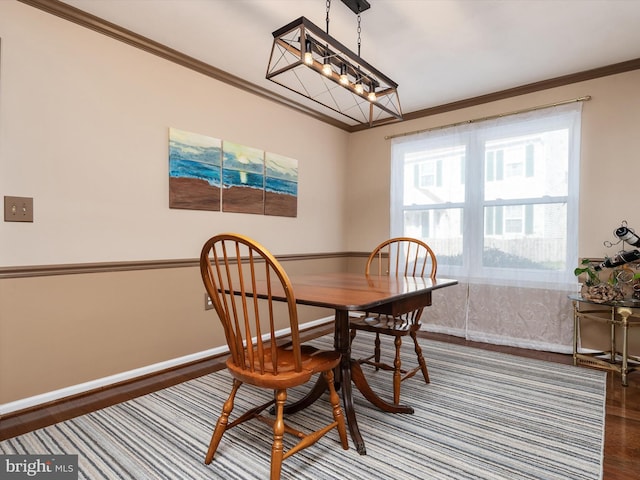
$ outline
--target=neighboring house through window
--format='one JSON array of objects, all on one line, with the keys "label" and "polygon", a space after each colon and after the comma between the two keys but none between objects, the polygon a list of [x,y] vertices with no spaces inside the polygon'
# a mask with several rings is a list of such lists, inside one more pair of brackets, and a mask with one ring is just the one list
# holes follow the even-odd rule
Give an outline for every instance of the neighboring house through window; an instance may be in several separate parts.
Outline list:
[{"label": "neighboring house through window", "polygon": [[577,202],[580,105],[570,105],[432,131],[394,140],[392,168],[392,234],[417,237],[428,242],[437,253],[440,271],[463,277],[502,279],[525,278],[531,281],[566,283],[574,278],[572,273],[577,257]]}]

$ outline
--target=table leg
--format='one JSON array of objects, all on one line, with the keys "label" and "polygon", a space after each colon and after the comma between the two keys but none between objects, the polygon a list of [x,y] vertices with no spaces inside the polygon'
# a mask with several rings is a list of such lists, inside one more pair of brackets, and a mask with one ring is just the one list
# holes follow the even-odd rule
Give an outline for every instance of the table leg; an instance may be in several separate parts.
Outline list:
[{"label": "table leg", "polygon": [[[381,399],[370,387],[362,371],[361,367],[356,361],[351,359],[351,345],[348,310],[336,310],[335,323],[334,348],[341,353],[341,362],[340,367],[335,376],[336,383],[339,383],[342,395],[344,412],[350,432],[351,438],[359,454],[366,455],[366,447],[358,426],[353,402],[352,381],[369,402],[384,411],[395,413],[414,413],[413,408],[409,406],[392,404]],[[292,413],[302,410],[316,401],[326,390],[326,383],[324,377],[320,375],[317,382],[308,394],[298,401],[285,406],[285,413]]]},{"label": "table leg", "polygon": [[616,325],[615,312],[615,308],[611,308],[610,336],[611,345],[610,346],[610,362],[614,364],[616,363],[617,359],[616,357],[617,353],[616,330],[615,329]]},{"label": "table leg", "polygon": [[574,311],[574,319],[573,340],[573,365],[577,366],[578,345],[580,333],[580,324],[578,312],[578,304],[575,300],[573,303]]},{"label": "table leg", "polygon": [[[352,440],[359,454],[366,455],[366,448],[357,423],[353,401],[351,384],[352,380],[351,373],[352,363],[350,355],[349,319],[347,311],[336,311],[336,317],[334,341],[334,348],[341,353],[341,362],[340,366],[335,373],[335,383],[340,386],[342,396],[344,412],[350,432]],[[317,382],[310,391],[301,399],[285,406],[284,413],[294,413],[303,409],[311,405],[326,391],[327,387],[326,382],[323,375],[319,375]]]},{"label": "table leg", "polygon": [[349,320],[348,311],[344,310],[336,310],[335,321],[335,327],[334,348],[340,352],[342,356],[340,368],[340,379],[344,412],[346,417],[352,440],[359,454],[366,455],[366,447],[357,423],[353,401],[351,383],[352,380],[351,375],[352,362],[350,356],[351,348],[350,343]]},{"label": "table leg", "polygon": [[352,359],[351,364],[351,374],[352,380],[356,386],[366,399],[375,406],[384,411],[394,413],[406,413],[410,414],[414,413],[414,409],[412,407],[405,405],[388,403],[379,397],[370,387],[359,363]]},{"label": "table leg", "polygon": [[628,374],[628,331],[629,323],[628,318],[631,314],[631,310],[626,308],[619,308],[618,311],[622,318],[623,339],[622,354],[621,376],[622,384],[624,387],[628,386],[627,376]]}]

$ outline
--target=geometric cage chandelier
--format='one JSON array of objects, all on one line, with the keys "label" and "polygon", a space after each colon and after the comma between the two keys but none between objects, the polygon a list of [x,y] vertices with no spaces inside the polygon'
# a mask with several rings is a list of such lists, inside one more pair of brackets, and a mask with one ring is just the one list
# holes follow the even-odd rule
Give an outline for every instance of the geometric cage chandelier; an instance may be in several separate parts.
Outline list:
[{"label": "geometric cage chandelier", "polygon": [[358,17],[358,53],[356,54],[329,35],[329,20],[330,0],[327,0],[326,19],[326,33],[303,16],[273,32],[274,40],[267,70],[266,78],[288,89],[312,100],[346,117],[359,124],[373,125],[387,122],[394,119],[403,120],[397,89],[398,85],[388,77],[370,65],[360,57],[360,13],[370,7],[366,0],[342,0]]}]

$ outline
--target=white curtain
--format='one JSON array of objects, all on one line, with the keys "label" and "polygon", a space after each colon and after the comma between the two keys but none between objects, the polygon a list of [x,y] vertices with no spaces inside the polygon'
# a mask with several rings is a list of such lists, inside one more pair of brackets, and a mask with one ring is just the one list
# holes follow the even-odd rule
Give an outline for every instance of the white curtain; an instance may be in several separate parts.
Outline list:
[{"label": "white curtain", "polygon": [[[472,340],[559,352],[571,352],[573,325],[571,304],[566,295],[576,292],[578,283],[572,273],[577,261],[578,203],[581,101],[576,103],[429,131],[415,135],[395,138],[392,143],[391,202],[391,236],[405,235],[418,237],[430,244],[438,258],[438,276],[458,279],[459,285],[434,292],[433,306],[425,311],[423,322],[427,330],[456,335]],[[528,262],[533,266],[513,264],[514,260]]]}]

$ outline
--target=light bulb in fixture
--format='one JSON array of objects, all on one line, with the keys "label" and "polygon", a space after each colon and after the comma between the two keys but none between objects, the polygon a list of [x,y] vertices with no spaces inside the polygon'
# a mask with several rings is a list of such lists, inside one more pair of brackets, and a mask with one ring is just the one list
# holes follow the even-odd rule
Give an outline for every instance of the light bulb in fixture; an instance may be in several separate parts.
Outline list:
[{"label": "light bulb in fixture", "polygon": [[363,78],[361,74],[360,67],[358,67],[355,76],[354,91],[359,95],[364,95],[364,86],[362,80]]},{"label": "light bulb in fixture", "polygon": [[306,52],[304,55],[304,63],[307,65],[313,65],[313,57],[311,52]]},{"label": "light bulb in fixture", "polygon": [[307,65],[313,65],[313,60],[311,43],[308,39],[307,41],[306,39],[305,44],[304,63]]},{"label": "light bulb in fixture", "polygon": [[322,67],[322,73],[327,76],[331,76],[333,71],[328,59],[326,57],[324,60],[324,63]]},{"label": "light bulb in fixture", "polygon": [[368,96],[367,97],[370,102],[374,102],[378,99],[377,98],[376,94],[374,90],[371,90],[368,94]]},{"label": "light bulb in fixture", "polygon": [[347,66],[344,62],[340,68],[340,82],[343,86],[347,86],[349,83],[349,81],[347,73]]}]

